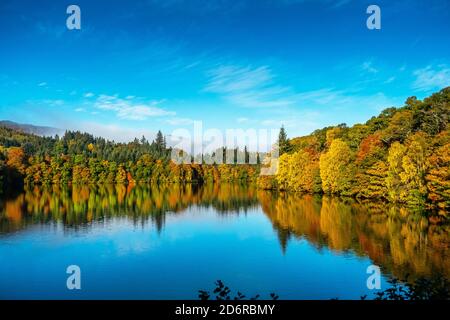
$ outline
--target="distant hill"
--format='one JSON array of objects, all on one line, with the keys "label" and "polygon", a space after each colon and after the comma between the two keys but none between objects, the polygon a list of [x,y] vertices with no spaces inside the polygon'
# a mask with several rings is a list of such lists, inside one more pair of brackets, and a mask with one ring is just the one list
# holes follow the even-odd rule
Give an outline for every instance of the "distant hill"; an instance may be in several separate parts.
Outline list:
[{"label": "distant hill", "polygon": [[64,131],[65,130],[56,128],[43,126],[37,126],[29,124],[24,124],[18,123],[11,121],[5,120],[1,120],[0,123],[0,127],[4,127],[19,131],[26,133],[33,134],[41,136],[55,136],[56,134],[60,135],[64,133]]}]

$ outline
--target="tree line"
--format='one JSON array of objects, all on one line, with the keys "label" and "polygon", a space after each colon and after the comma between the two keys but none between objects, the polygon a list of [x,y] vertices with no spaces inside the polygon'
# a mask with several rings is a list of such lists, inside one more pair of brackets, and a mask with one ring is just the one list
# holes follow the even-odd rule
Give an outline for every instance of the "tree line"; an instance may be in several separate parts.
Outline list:
[{"label": "tree line", "polygon": [[[260,165],[217,164],[189,164],[177,165],[170,161],[171,148],[167,146],[164,135],[159,131],[154,140],[150,142],[144,137],[128,143],[118,143],[85,133],[68,131],[61,137],[42,137],[0,127],[0,184],[11,186],[18,184],[34,185],[39,184],[91,184],[114,183],[120,184],[172,182],[257,181],[260,188],[310,193],[321,193],[369,199],[382,199],[386,201],[406,204],[419,209],[434,209],[446,216],[450,206],[450,135],[448,126],[450,111],[450,86],[420,101],[415,97],[408,98],[402,108],[387,108],[365,123],[349,127],[345,124],[320,129],[307,136],[288,139],[285,129],[281,128],[277,145],[280,155],[277,165],[277,174],[273,176],[259,176]],[[244,148],[244,159],[249,159],[249,152]],[[241,150],[234,149],[235,159]],[[223,147],[221,151],[225,157],[227,150]]]},{"label": "tree line", "polygon": [[[32,185],[70,184],[96,184],[111,183],[116,184],[157,183],[164,182],[173,183],[184,182],[255,181],[258,174],[258,165],[249,165],[250,152],[245,147],[243,151],[234,148],[235,164],[230,165],[220,164],[207,165],[203,164],[184,164],[178,165],[169,160],[172,149],[166,145],[166,140],[160,130],[152,142],[143,137],[128,143],[117,143],[86,133],[68,131],[61,137],[42,137],[7,128],[0,127],[0,184],[3,190],[5,186]],[[245,164],[237,165],[238,154],[244,153]],[[227,150],[223,147],[220,151],[225,157]]]},{"label": "tree line", "polygon": [[448,126],[450,114],[450,86],[420,101],[415,97],[408,98],[402,108],[387,108],[377,116],[373,117],[364,124],[357,124],[351,127],[343,124],[318,130],[307,136],[288,139],[284,131],[280,133],[279,143],[280,157],[278,161],[278,169],[276,176],[261,176],[258,180],[259,187],[266,189],[288,190],[309,193],[321,193],[370,199],[375,198],[397,203],[402,203],[418,209],[434,209],[447,216],[450,208],[450,132]]}]

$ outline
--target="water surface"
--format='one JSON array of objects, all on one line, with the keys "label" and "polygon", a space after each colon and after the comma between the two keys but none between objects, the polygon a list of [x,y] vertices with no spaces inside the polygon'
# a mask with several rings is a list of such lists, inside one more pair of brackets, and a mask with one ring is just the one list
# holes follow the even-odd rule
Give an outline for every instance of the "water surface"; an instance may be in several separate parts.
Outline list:
[{"label": "water surface", "polygon": [[[404,209],[377,203],[362,204],[337,198],[305,196],[258,191],[252,187],[236,185],[179,186],[173,185],[168,187],[146,186],[116,186],[60,188],[35,188],[3,199],[0,203],[0,298],[65,299],[115,298],[128,299],[196,299],[199,289],[213,290],[215,280],[221,279],[234,290],[239,290],[249,296],[257,294],[267,298],[269,293],[275,292],[283,299],[356,299],[365,294],[372,296],[374,292],[366,288],[367,266],[374,264],[380,266],[383,274],[382,289],[387,287],[387,280],[392,277],[413,279],[441,274],[449,278],[450,263],[449,254],[450,239],[448,226],[431,225],[427,219]],[[78,291],[66,289],[66,267],[77,264],[81,269],[82,289]]]}]

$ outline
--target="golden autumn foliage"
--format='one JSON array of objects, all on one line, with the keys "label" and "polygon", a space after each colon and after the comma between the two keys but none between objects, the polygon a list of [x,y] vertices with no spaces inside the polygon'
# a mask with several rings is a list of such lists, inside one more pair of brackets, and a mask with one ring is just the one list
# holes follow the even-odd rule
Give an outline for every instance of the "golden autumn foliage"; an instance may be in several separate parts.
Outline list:
[{"label": "golden autumn foliage", "polygon": [[436,140],[444,140],[438,143],[443,145],[439,147],[428,157],[427,161],[429,169],[425,177],[426,185],[428,192],[428,199],[433,203],[437,203],[438,212],[442,215],[448,216],[450,211],[450,134],[448,130],[439,135]]},{"label": "golden autumn foliage", "polygon": [[[371,119],[364,124],[357,124],[350,128],[343,124],[316,130],[310,135],[291,139],[292,151],[284,154],[280,158],[276,177],[272,179],[258,179],[261,189],[273,188],[301,192],[313,192],[339,195],[370,199],[379,199],[406,204],[418,210],[434,209],[441,215],[447,216],[450,207],[449,192],[449,146],[450,142],[448,125],[450,118],[450,86],[421,101],[414,97],[408,98],[403,108],[389,108],[382,111],[380,115]],[[321,179],[311,179],[317,175]]]},{"label": "golden autumn foliage", "polygon": [[321,155],[320,160],[320,175],[322,182],[322,190],[326,193],[349,195],[351,192],[352,181],[354,173],[353,160],[353,153],[347,143],[340,139],[334,139],[331,143],[329,150]]},{"label": "golden autumn foliage", "polygon": [[16,170],[21,174],[25,174],[25,155],[24,150],[20,147],[12,147],[8,149],[7,154],[7,160],[6,164],[7,166]]},{"label": "golden autumn foliage", "polygon": [[427,141],[428,137],[424,134],[420,132],[410,137],[406,142],[406,146],[396,141],[389,149],[388,160],[389,165],[388,172],[386,179],[386,184],[390,201],[395,202],[403,202],[418,206],[423,206],[427,192],[425,178],[428,167],[427,160]]},{"label": "golden autumn foliage", "polygon": [[403,158],[406,152],[406,147],[399,142],[395,142],[390,146],[387,160],[388,164],[388,173],[386,179],[386,184],[388,191],[389,200],[395,202],[399,202],[405,195],[404,189],[402,184],[400,175],[403,171]]},{"label": "golden autumn foliage", "polygon": [[441,226],[428,223],[427,218],[417,215],[413,219],[409,219],[414,213],[402,207],[380,202],[358,203],[353,201],[345,202],[336,197],[303,195],[288,193],[276,194],[260,191],[258,197],[264,213],[268,216],[278,233],[280,244],[284,251],[288,251],[289,238],[294,237],[301,239],[305,238],[319,248],[326,247],[337,252],[344,252],[351,251],[361,256],[369,256],[372,261],[381,266],[398,278],[405,279],[408,274],[410,281],[416,277],[429,276],[439,273],[450,277],[450,260],[445,258],[450,245],[448,237],[449,229],[448,225]]},{"label": "golden autumn foliage", "polygon": [[[233,182],[257,182],[261,189],[276,189],[307,193],[323,193],[404,203],[419,210],[432,209],[446,216],[449,209],[449,153],[450,86],[421,101],[414,97],[408,98],[403,107],[386,109],[363,124],[356,124],[351,127],[342,124],[317,130],[307,136],[289,139],[283,127],[278,141],[284,144],[280,159],[271,161],[269,165],[229,164],[174,165],[170,160],[170,151],[161,132],[152,143],[144,138],[127,143],[116,143],[84,133],[67,131],[62,138],[40,137],[0,127],[0,183],[3,189],[16,183],[30,185],[177,183]],[[237,157],[240,153],[247,160],[250,156],[250,151],[229,150],[222,148],[221,152],[230,151]]]},{"label": "golden autumn foliage", "polygon": [[280,190],[293,190],[308,193],[317,192],[320,188],[319,162],[318,159],[307,152],[301,150],[292,154],[284,154],[280,157],[278,165],[278,171],[276,177]]},{"label": "golden autumn foliage", "polygon": [[368,160],[373,159],[383,152],[383,145],[379,133],[369,135],[363,139],[362,139],[357,152],[356,159],[356,163],[361,163]]}]

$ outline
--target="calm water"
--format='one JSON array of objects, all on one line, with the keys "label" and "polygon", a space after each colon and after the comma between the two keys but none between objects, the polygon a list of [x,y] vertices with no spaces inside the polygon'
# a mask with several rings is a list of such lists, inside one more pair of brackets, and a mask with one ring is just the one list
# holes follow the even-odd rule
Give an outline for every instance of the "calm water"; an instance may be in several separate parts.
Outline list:
[{"label": "calm water", "polygon": [[[391,277],[404,278],[408,273],[411,279],[439,274],[450,277],[450,227],[428,223],[427,219],[398,208],[375,204],[359,204],[334,198],[290,195],[258,191],[253,188],[234,185],[208,186],[133,187],[115,186],[75,188],[71,190],[38,188],[0,200],[0,298],[79,298],[196,299],[199,289],[213,290],[216,279],[221,279],[234,290],[239,290],[250,296],[258,293],[265,298],[271,292],[277,293],[281,299],[317,299],[344,298],[357,299],[364,294],[373,294],[366,286],[366,268],[372,264],[380,265],[383,273],[382,289],[387,287],[386,281]],[[74,264],[80,266],[82,291],[69,291],[66,287],[66,267]]]}]

